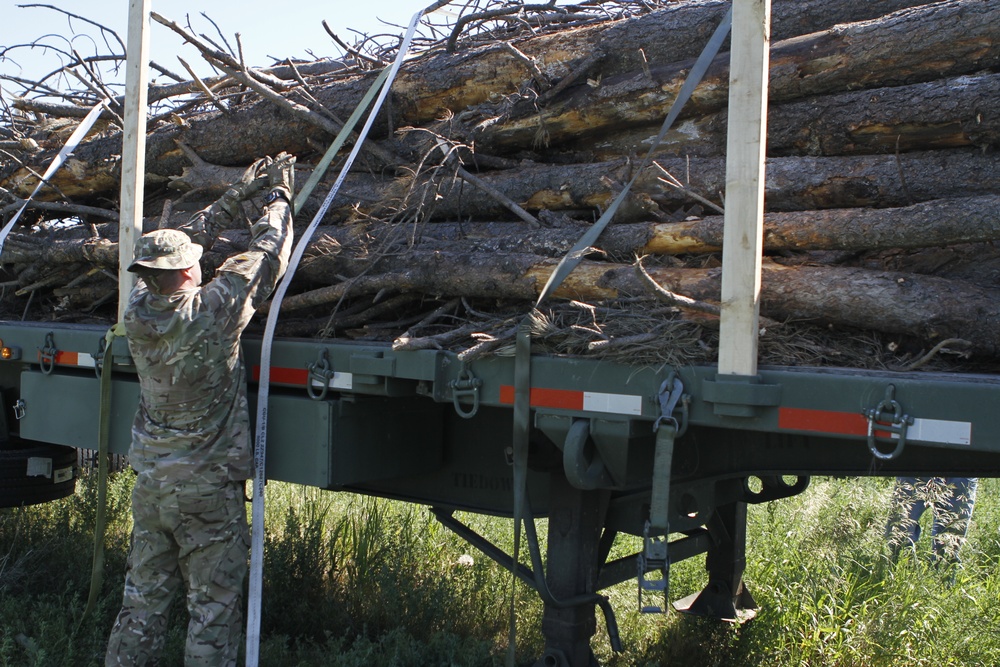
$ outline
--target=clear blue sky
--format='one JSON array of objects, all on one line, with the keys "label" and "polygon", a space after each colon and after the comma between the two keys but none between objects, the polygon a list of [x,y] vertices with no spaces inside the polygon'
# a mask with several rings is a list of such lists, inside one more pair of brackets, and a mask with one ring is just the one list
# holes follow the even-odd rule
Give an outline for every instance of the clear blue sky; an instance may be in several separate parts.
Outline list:
[{"label": "clear blue sky", "polygon": [[[251,66],[267,66],[273,63],[272,57],[310,59],[309,50],[317,57],[335,57],[341,53],[322,27],[323,20],[349,44],[357,37],[349,28],[369,34],[401,34],[414,13],[430,5],[433,0],[335,0],[324,2],[309,0],[289,0],[265,2],[258,0],[151,0],[152,10],[181,25],[186,25],[188,17],[198,32],[217,38],[216,29],[200,15],[203,11],[213,20],[232,47],[236,48],[235,33],[240,32],[246,61]],[[31,0],[0,0],[0,16],[4,25],[0,29],[0,46],[28,43],[46,34],[72,34],[66,15],[44,7],[25,7]],[[127,40],[128,0],[41,0],[40,4],[52,5],[95,21],[116,31],[123,42]],[[186,75],[176,56],[181,56],[201,74],[209,72],[192,45],[182,45],[180,38],[161,24],[151,22],[151,58],[178,74]],[[61,65],[56,55],[35,48],[15,50],[7,61],[0,61],[0,74],[18,75],[22,71],[35,75],[56,69]],[[84,57],[95,53],[95,43],[81,36],[73,45]],[[97,36],[98,30],[74,19],[72,28]],[[17,92],[0,80],[5,98]],[[47,39],[49,43],[67,45],[57,40]],[[101,51],[109,51],[100,43]]]}]

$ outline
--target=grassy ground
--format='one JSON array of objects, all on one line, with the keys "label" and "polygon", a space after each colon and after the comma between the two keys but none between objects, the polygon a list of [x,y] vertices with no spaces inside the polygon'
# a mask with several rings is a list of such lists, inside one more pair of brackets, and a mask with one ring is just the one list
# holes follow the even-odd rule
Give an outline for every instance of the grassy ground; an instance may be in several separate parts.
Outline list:
[{"label": "grassy ground", "polygon": [[[751,507],[746,582],[761,608],[753,621],[738,627],[679,614],[643,615],[637,612],[635,581],[607,590],[615,607],[625,652],[613,655],[601,621],[593,645],[602,663],[614,667],[684,664],[713,665],[1000,665],[1000,481],[983,479],[961,569],[937,569],[927,564],[927,546],[893,564],[888,560],[882,532],[889,509],[890,479],[820,479],[797,498]],[[261,664],[270,666],[501,665],[506,652],[511,576],[445,530],[422,507],[273,483],[269,485]],[[92,479],[85,477],[73,498],[32,508],[0,510],[0,666],[88,666],[102,664],[104,642],[118,608],[129,532],[128,503],[131,475],[122,473],[112,481],[105,580],[94,616],[81,619],[88,592],[96,491]],[[541,650],[541,604],[524,585],[516,585],[518,662],[528,665]],[[678,599],[705,586],[702,558],[675,564],[671,576],[671,599]],[[182,665],[185,611],[179,599],[163,666]],[[461,518],[509,549],[509,522],[466,514]],[[622,539],[615,549],[623,554],[636,547],[633,539]]]}]

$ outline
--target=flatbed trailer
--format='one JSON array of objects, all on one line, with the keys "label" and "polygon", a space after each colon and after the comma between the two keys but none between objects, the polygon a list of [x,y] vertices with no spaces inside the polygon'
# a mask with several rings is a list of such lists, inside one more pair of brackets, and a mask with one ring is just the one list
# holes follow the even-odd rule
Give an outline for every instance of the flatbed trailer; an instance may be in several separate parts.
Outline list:
[{"label": "flatbed trailer", "polygon": [[[262,341],[245,335],[242,350],[253,385],[263,362],[269,369],[265,478],[428,505],[437,519],[538,591],[544,603],[543,634],[547,645],[537,664],[550,667],[593,665],[597,607],[603,611],[612,642],[617,642],[613,609],[599,591],[634,578],[643,610],[666,611],[670,564],[704,555],[708,579],[702,591],[672,604],[683,611],[724,619],[743,619],[756,605],[744,582],[747,506],[801,494],[813,475],[878,476],[914,475],[1000,477],[1000,375],[986,375],[757,366],[756,348],[761,271],[770,4],[751,0],[733,2],[719,365],[652,366],[543,354],[487,357],[464,364],[455,353],[439,350],[395,351],[391,344],[276,338],[262,363]],[[111,359],[110,452],[126,454],[138,398],[138,381],[124,341],[118,337],[105,351],[106,327],[64,323],[0,322],[0,498],[6,504],[43,501],[73,493],[75,450],[96,448],[101,402],[99,371]],[[143,153],[146,58],[130,47],[126,117],[134,141],[126,141],[122,186],[122,264],[128,266],[135,223],[142,220]],[[513,517],[516,531],[524,524],[529,567],[456,519],[456,510]],[[641,536],[641,548],[630,556],[608,560],[617,535]],[[130,13],[130,44],[140,44],[145,11]],[[549,522],[545,558],[534,530],[536,519]],[[708,45],[717,50],[725,34],[720,27]],[[531,383],[525,386],[518,364],[529,366]],[[526,464],[519,444],[527,428]]]},{"label": "flatbed trailer", "polygon": [[[463,364],[454,353],[436,350],[394,351],[390,345],[307,339],[275,339],[271,354],[266,478],[320,488],[396,499],[429,506],[438,519],[541,593],[544,603],[545,666],[589,663],[596,607],[602,607],[614,640],[613,611],[598,591],[633,578],[649,610],[665,610],[669,564],[704,554],[708,580],[701,593],[673,604],[682,611],[735,620],[756,605],[743,584],[747,506],[802,493],[813,475],[886,476],[905,475],[1000,476],[1000,377],[993,375],[875,371],[829,368],[762,367],[754,378],[720,376],[714,366],[652,367],[540,354],[531,357],[530,441],[525,502],[529,517],[548,520],[547,552],[544,564],[531,519],[524,521],[531,567],[518,562],[456,519],[455,510],[512,517],[515,489],[511,454],[514,359],[497,355]],[[8,353],[0,363],[0,386],[4,408],[0,431],[7,454],[34,453],[32,489],[42,482],[72,492],[72,481],[57,465],[38,460],[40,450],[95,449],[100,407],[99,372],[107,358],[104,327],[72,324],[0,322],[0,341]],[[111,453],[126,454],[138,398],[138,381],[124,341],[116,338],[112,346]],[[642,548],[630,557],[607,560],[618,533],[643,537]],[[259,371],[260,340],[246,336],[243,349],[251,384]],[[666,516],[667,531],[657,531],[656,513]]]}]

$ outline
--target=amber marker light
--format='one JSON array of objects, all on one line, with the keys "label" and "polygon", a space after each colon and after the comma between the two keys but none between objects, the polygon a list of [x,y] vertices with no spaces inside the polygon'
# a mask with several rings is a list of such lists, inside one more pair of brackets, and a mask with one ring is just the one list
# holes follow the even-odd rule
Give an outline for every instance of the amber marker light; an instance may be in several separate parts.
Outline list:
[{"label": "amber marker light", "polygon": [[21,356],[19,347],[7,346],[0,339],[0,360],[17,360]]}]

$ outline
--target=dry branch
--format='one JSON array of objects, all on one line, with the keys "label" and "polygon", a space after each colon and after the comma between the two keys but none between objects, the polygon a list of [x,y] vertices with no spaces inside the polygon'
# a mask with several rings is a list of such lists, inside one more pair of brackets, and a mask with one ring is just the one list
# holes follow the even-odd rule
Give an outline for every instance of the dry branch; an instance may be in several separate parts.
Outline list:
[{"label": "dry branch", "polygon": [[[693,60],[731,3],[721,0],[676,0],[648,13],[639,2],[619,1],[609,13],[619,20],[599,21],[593,7],[556,8],[542,1],[534,10],[491,2],[467,3],[464,25],[421,42],[422,53],[406,62],[365,147],[368,157],[346,177],[296,274],[278,324],[281,334],[391,339],[399,349],[451,347],[467,358],[505,351],[515,328],[558,261],[629,180]],[[838,356],[830,341],[864,338],[866,350],[887,338],[915,340],[924,351],[952,339],[967,340],[975,355],[1000,357],[995,302],[1000,293],[1000,253],[992,247],[1000,234],[1000,34],[1000,5],[979,0],[946,0],[934,4],[903,0],[774,0],[764,246],[767,254],[761,307],[768,329],[810,359]],[[725,177],[727,55],[722,55],[610,225],[534,324],[541,348],[568,354],[637,355],[684,363],[663,350],[679,338],[711,357],[722,226]],[[287,151],[298,155],[300,183],[370,84],[372,63],[388,61],[395,45],[365,40],[342,62],[293,63],[261,73],[214,44],[175,25],[225,76],[154,87],[149,97],[161,101],[147,135],[147,229],[177,225],[210,201],[260,155]],[[115,289],[117,227],[107,223],[119,186],[120,130],[106,123],[93,132],[32,206],[28,225],[14,231],[0,257],[0,282],[23,294],[3,305],[3,316],[100,317]],[[0,129],[0,218],[19,206],[75,122],[57,117],[86,112],[80,105],[103,91],[95,74],[78,65],[85,89],[15,102]],[[204,259],[206,274],[247,244],[246,231],[227,230]],[[327,192],[324,180],[299,215],[300,231]],[[84,225],[49,223],[69,214]],[[822,341],[791,332],[823,332]],[[927,362],[940,365],[941,349]]]}]

